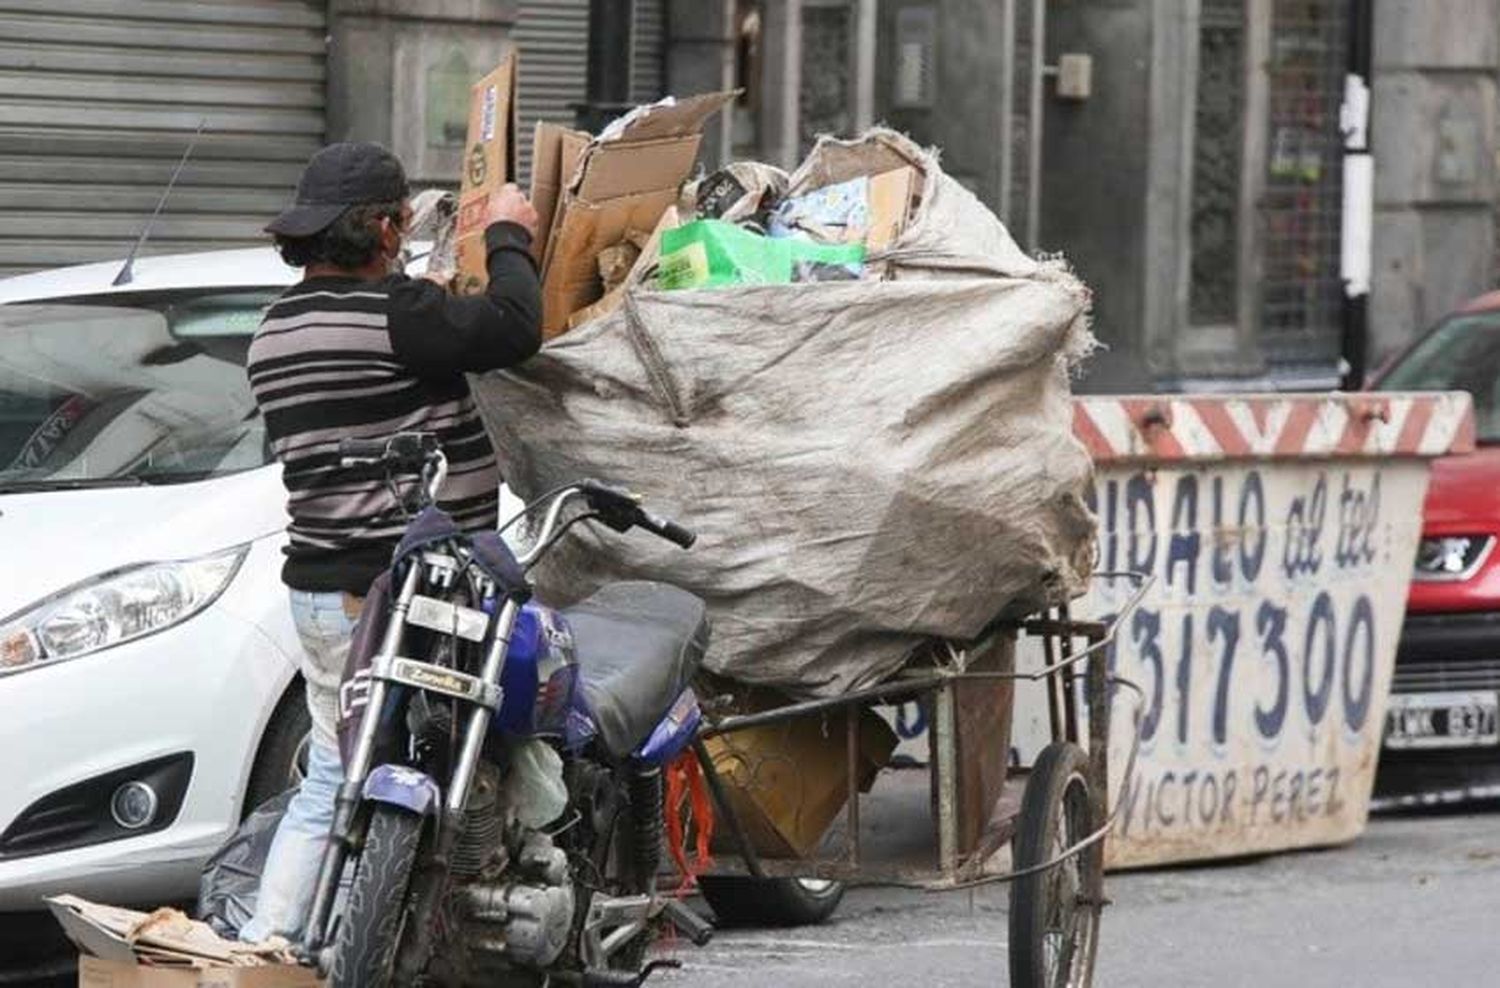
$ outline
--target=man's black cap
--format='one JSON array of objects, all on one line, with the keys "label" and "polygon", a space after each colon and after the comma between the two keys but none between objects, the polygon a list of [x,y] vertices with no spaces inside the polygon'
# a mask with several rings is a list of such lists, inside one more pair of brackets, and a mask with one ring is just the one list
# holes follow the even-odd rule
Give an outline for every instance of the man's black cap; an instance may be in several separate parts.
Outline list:
[{"label": "man's black cap", "polygon": [[317,152],[310,160],[299,181],[294,205],[284,211],[264,228],[267,232],[288,237],[307,237],[324,230],[353,205],[405,200],[410,190],[401,162],[380,144],[362,142],[334,143]]}]

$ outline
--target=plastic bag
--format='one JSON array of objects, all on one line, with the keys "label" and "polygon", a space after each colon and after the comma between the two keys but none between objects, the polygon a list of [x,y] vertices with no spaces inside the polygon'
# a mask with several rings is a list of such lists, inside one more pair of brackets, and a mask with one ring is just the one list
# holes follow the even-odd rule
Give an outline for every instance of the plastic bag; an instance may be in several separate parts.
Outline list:
[{"label": "plastic bag", "polygon": [[452,193],[429,188],[415,196],[411,202],[413,214],[409,226],[409,237],[414,240],[430,238],[432,243],[428,253],[425,275],[444,283],[451,282],[457,273],[457,246],[455,226],[458,208],[457,199]]},{"label": "plastic bag", "polygon": [[791,284],[795,281],[846,280],[860,277],[864,255],[863,245],[824,245],[797,238],[771,239],[720,220],[701,220],[663,232],[657,283],[662,290],[709,288],[737,285]]},{"label": "plastic bag", "polygon": [[735,162],[696,183],[693,192],[693,204],[698,216],[738,223],[749,222],[764,226],[769,210],[779,202],[788,189],[789,175],[780,168],[755,162]]},{"label": "plastic bag", "polygon": [[823,243],[863,243],[870,227],[870,178],[862,177],[824,187],[784,200],[770,216],[769,232],[772,237],[793,237],[801,234]]},{"label": "plastic bag", "polygon": [[233,835],[209,858],[202,869],[196,915],[222,936],[233,939],[254,914],[261,874],[278,826],[296,790],[291,789],[264,802],[247,817]]},{"label": "plastic bag", "polygon": [[566,808],[568,797],[561,758],[553,748],[539,739],[532,738],[516,743],[510,753],[509,770],[501,785],[501,802],[515,810],[518,822],[528,829],[540,829],[560,817]]}]

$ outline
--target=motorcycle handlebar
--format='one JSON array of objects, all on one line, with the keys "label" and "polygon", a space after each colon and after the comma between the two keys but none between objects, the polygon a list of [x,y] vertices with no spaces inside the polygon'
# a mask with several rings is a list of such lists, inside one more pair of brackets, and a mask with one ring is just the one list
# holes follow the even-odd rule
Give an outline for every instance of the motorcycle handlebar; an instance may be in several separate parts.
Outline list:
[{"label": "motorcycle handlebar", "polygon": [[669,519],[662,518],[641,509],[638,526],[684,549],[690,549],[696,542],[697,534]]},{"label": "motorcycle handlebar", "polygon": [[636,496],[625,490],[594,480],[587,480],[578,485],[593,507],[608,521],[613,521],[625,528],[638,527],[685,549],[691,548],[696,542],[696,533],[673,521],[654,514],[644,509]]}]

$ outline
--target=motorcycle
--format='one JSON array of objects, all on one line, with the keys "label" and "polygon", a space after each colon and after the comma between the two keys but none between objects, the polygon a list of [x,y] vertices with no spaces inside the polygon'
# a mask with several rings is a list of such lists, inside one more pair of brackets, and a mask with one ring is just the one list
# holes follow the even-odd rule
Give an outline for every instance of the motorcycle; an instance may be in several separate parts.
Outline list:
[{"label": "motorcycle", "polygon": [[382,988],[388,984],[637,986],[666,961],[644,962],[647,945],[668,924],[701,946],[713,928],[678,899],[655,889],[663,839],[663,768],[691,745],[702,716],[690,684],[707,644],[708,624],[702,600],[673,586],[640,582],[610,584],[570,609],[554,610],[533,601],[526,573],[573,524],[595,520],[621,533],[638,528],[688,549],[695,534],[647,511],[627,492],[592,480],[567,486],[529,504],[516,518],[546,508],[532,548],[517,557],[495,532],[465,534],[435,504],[448,467],[434,436],[407,432],[382,441],[344,440],[339,449],[343,465],[382,468],[393,489],[399,475],[416,475],[416,509],[389,571],[367,599],[353,649],[369,653],[368,669],[343,684],[346,774],[306,927],[301,955],[337,988]]}]

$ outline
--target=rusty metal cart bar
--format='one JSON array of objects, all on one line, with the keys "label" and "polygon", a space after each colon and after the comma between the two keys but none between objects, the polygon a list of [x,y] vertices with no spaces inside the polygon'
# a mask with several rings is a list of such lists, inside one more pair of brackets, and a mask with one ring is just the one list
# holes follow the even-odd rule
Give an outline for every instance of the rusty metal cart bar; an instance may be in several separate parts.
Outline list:
[{"label": "rusty metal cart bar", "polygon": [[[753,878],[809,878],[911,887],[932,891],[947,891],[1038,876],[1086,853],[1077,901],[1097,919],[1104,903],[1102,844],[1119,809],[1109,810],[1108,774],[1111,703],[1119,688],[1136,694],[1134,740],[1126,764],[1133,764],[1139,742],[1140,688],[1109,671],[1109,651],[1120,626],[1145,595],[1150,579],[1137,574],[1103,573],[1096,580],[1128,580],[1134,589],[1109,623],[1071,619],[1066,607],[1023,622],[996,622],[969,643],[938,642],[949,664],[913,672],[891,681],[835,697],[788,704],[764,711],[709,718],[693,747],[717,813],[737,854],[719,856],[713,873],[747,875]],[[1044,685],[1053,745],[1081,746],[1078,682],[1081,677],[1086,705],[1087,740],[1084,765],[1073,773],[1086,779],[1088,827],[1044,858],[997,874],[985,869],[1015,833],[1018,813],[1007,819],[998,812],[973,851],[960,854],[957,816],[955,720],[958,714],[956,685],[965,682],[1030,681]],[[704,741],[715,737],[813,715],[842,713],[846,737],[837,740],[846,747],[848,789],[842,854],[771,860],[758,852],[735,810]],[[929,769],[935,800],[936,868],[871,859],[862,845],[858,713],[868,706],[923,700],[932,710],[933,758]],[[1000,634],[1041,638],[1044,658],[1041,668],[1027,671],[966,669],[967,653]],[[1092,948],[1085,965],[1091,974]]]}]

